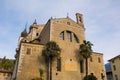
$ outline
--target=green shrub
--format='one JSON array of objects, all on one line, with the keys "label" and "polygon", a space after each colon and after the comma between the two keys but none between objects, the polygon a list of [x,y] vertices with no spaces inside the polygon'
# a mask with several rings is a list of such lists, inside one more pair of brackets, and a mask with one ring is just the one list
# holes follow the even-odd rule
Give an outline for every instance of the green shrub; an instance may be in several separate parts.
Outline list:
[{"label": "green shrub", "polygon": [[84,80],[97,80],[96,76],[95,76],[92,74],[89,75],[84,77]]}]

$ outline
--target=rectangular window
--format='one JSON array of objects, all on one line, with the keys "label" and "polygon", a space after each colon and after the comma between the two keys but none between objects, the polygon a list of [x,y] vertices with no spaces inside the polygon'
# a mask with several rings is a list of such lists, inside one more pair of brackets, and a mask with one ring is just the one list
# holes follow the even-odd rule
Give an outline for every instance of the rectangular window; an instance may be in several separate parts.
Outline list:
[{"label": "rectangular window", "polygon": [[30,55],[31,53],[31,48],[27,48],[26,54]]},{"label": "rectangular window", "polygon": [[93,62],[92,56],[91,58],[90,56],[90,61]]},{"label": "rectangular window", "polygon": [[72,42],[72,36],[71,32],[67,31],[66,34],[67,40],[71,42]]},{"label": "rectangular window", "polygon": [[113,66],[114,72],[116,70],[116,66],[114,64]]},{"label": "rectangular window", "polygon": [[99,56],[98,61],[100,64],[101,62],[101,60]]},{"label": "rectangular window", "polygon": [[61,71],[61,58],[58,58],[57,61],[57,71]]},{"label": "rectangular window", "polygon": [[102,72],[101,75],[102,80],[103,80],[105,76],[104,75]]},{"label": "rectangular window", "polygon": [[80,72],[83,73],[84,71],[84,65],[83,60],[80,60]]},{"label": "rectangular window", "polygon": [[118,80],[118,76],[116,74],[115,76],[115,80]]}]

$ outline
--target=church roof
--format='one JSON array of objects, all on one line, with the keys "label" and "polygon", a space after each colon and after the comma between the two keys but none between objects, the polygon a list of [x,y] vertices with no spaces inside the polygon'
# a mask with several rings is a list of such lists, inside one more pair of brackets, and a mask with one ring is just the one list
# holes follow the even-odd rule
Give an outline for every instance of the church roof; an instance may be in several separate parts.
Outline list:
[{"label": "church roof", "polygon": [[107,61],[111,61],[117,58],[120,58],[120,55],[116,56],[109,60]]}]

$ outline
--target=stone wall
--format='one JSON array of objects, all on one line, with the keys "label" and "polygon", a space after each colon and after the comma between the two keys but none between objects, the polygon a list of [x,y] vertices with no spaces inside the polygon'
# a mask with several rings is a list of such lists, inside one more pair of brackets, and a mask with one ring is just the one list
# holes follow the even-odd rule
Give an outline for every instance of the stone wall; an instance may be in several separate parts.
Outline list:
[{"label": "stone wall", "polygon": [[117,77],[118,79],[119,80],[120,78],[120,55],[119,55],[115,57],[110,60],[109,60],[111,65],[113,77],[114,80],[116,80]]},{"label": "stone wall", "polygon": [[106,72],[105,74],[106,71],[105,70],[103,58],[103,54],[99,53],[94,53],[96,52],[92,53],[92,55],[89,59],[89,74],[93,73],[98,79],[98,80],[102,80],[102,73],[104,77],[104,80],[106,80]]},{"label": "stone wall", "polygon": [[[20,53],[21,57],[18,58],[20,58],[19,61],[19,70],[18,68],[19,72],[18,70],[17,80],[30,80],[34,78],[39,78],[40,77],[39,70],[40,69],[46,70],[45,69],[45,63],[43,57],[42,58],[41,53],[43,46],[41,45],[34,44],[22,43],[21,46],[22,48],[23,46],[22,53]],[[30,48],[31,50],[30,54],[28,53],[27,52],[27,48]],[[45,77],[45,74],[44,75]]]}]

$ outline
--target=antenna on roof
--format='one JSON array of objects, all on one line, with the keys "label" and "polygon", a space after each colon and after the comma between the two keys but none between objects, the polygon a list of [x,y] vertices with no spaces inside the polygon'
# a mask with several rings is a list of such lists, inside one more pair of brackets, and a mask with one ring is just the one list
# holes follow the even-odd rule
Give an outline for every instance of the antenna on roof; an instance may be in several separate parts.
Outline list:
[{"label": "antenna on roof", "polygon": [[37,24],[36,18],[33,24]]},{"label": "antenna on roof", "polygon": [[69,13],[67,13],[67,18],[69,18]]},{"label": "antenna on roof", "polygon": [[51,19],[54,19],[52,17],[51,15]]}]

